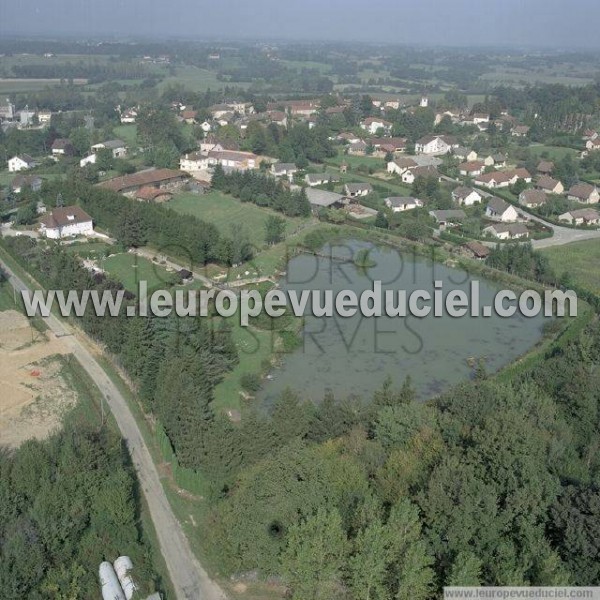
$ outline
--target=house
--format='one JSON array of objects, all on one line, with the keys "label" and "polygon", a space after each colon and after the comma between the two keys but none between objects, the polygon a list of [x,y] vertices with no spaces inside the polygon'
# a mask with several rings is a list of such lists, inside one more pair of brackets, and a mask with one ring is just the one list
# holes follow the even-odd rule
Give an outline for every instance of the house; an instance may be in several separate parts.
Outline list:
[{"label": "house", "polygon": [[518,179],[522,179],[529,184],[532,180],[532,177],[526,169],[520,168],[509,171],[495,171],[488,173],[484,173],[475,177],[474,181],[476,185],[492,189],[495,188],[505,188],[515,184]]},{"label": "house", "polygon": [[482,243],[475,241],[470,241],[464,245],[465,249],[471,254],[473,258],[480,260],[485,260],[490,253],[490,249]]},{"label": "house", "polygon": [[423,201],[419,199],[412,197],[389,197],[384,200],[385,205],[394,213],[398,212],[402,212],[424,206],[423,205]]},{"label": "house", "polygon": [[166,202],[172,199],[173,193],[168,190],[153,187],[149,186],[141,187],[135,194],[135,198],[139,201],[146,202],[155,202],[159,203]]},{"label": "house", "polygon": [[519,214],[515,207],[502,199],[494,196],[490,200],[486,208],[485,214],[489,218],[505,222],[517,221]]},{"label": "house", "polygon": [[314,188],[307,188],[306,191],[307,197],[314,211],[317,211],[323,208],[338,208],[342,207],[344,203],[344,199],[342,195],[337,193]]},{"label": "house", "polygon": [[407,142],[406,138],[398,137],[391,137],[389,138],[372,138],[368,140],[368,144],[374,148],[375,150],[374,156],[385,157],[386,153],[395,154],[399,154],[405,152]]},{"label": "house", "polygon": [[224,169],[238,170],[242,171],[255,169],[259,167],[261,160],[257,155],[249,152],[223,150],[223,151],[212,150],[208,152],[209,165],[213,165],[220,164]]},{"label": "house", "polygon": [[298,172],[298,167],[293,163],[276,163],[271,166],[271,172],[275,177],[279,177],[286,176],[290,179],[292,179],[293,175]]},{"label": "house", "polygon": [[472,162],[477,160],[478,156],[477,152],[464,147],[459,146],[453,150],[453,155],[459,159],[468,162]]},{"label": "house", "polygon": [[554,168],[554,162],[550,161],[543,160],[538,163],[537,168],[537,172],[543,175],[550,175],[552,172]]},{"label": "house", "polygon": [[482,197],[481,194],[472,188],[462,186],[455,189],[452,193],[452,197],[454,201],[459,205],[463,206],[471,206],[482,201]]},{"label": "house", "polygon": [[205,154],[212,150],[217,151],[239,151],[239,145],[236,141],[228,139],[219,139],[216,135],[210,134],[205,139],[200,142],[200,151]]},{"label": "house", "polygon": [[506,166],[507,159],[506,156],[500,153],[496,153],[496,154],[491,155],[491,164],[496,166],[498,168],[502,168]]},{"label": "house", "polygon": [[227,104],[217,104],[212,106],[208,109],[213,119],[217,120],[228,114],[233,112]]},{"label": "house", "polygon": [[511,185],[514,185],[518,179],[522,179],[527,183],[532,183],[532,175],[524,168],[516,168],[506,172],[511,176]]},{"label": "house", "polygon": [[15,105],[11,103],[10,99],[7,98],[4,103],[0,103],[0,120],[11,120],[15,118],[16,114]]},{"label": "house", "polygon": [[600,194],[595,186],[585,183],[578,183],[580,184],[573,185],[568,192],[567,199],[582,203],[593,204],[600,202]]},{"label": "house", "polygon": [[472,118],[473,123],[476,125],[485,124],[489,124],[490,120],[490,115],[487,113],[473,113]]},{"label": "house", "polygon": [[133,108],[121,112],[120,117],[120,122],[123,124],[131,124],[135,123],[137,118],[138,114],[137,110]]},{"label": "house", "polygon": [[538,189],[551,194],[564,194],[564,186],[560,181],[556,180],[551,177],[547,175],[542,175],[537,181],[535,185]]},{"label": "house", "polygon": [[83,209],[78,206],[69,206],[67,207],[58,207],[43,216],[41,220],[40,232],[50,239],[60,239],[65,237],[90,234],[94,231],[92,219]]},{"label": "house", "polygon": [[331,173],[310,173],[305,175],[305,182],[309,187],[313,187],[321,185],[325,185],[331,182],[339,181],[339,176],[335,175]]},{"label": "house", "polygon": [[267,111],[277,110],[281,108],[285,111],[290,113],[293,116],[309,116],[318,112],[320,104],[320,100],[291,100],[289,101],[282,101],[274,103],[269,103],[267,107]]},{"label": "house", "polygon": [[286,112],[274,110],[267,113],[267,116],[270,122],[283,127],[287,127],[288,121]]},{"label": "house", "polygon": [[400,175],[409,169],[417,166],[417,164],[412,158],[406,157],[401,157],[387,163],[387,172],[395,174]]},{"label": "house", "polygon": [[150,169],[111,179],[97,184],[97,186],[132,197],[142,188],[146,186],[166,190],[176,190],[180,188],[187,182],[189,175],[183,171],[168,169]]},{"label": "house", "polygon": [[355,134],[351,132],[340,132],[334,139],[342,143],[346,142],[350,144],[354,144],[362,140]]},{"label": "house", "polygon": [[183,171],[190,172],[204,170],[208,169],[209,165],[209,160],[208,155],[197,150],[196,152],[188,153],[180,158],[180,170]]},{"label": "house", "polygon": [[429,211],[429,215],[440,225],[440,229],[444,229],[450,225],[454,223],[462,221],[466,218],[466,214],[463,210],[457,209],[452,209],[448,210],[433,210]]},{"label": "house", "polygon": [[571,210],[558,216],[559,221],[567,222],[573,225],[598,225],[600,221],[600,215],[595,209],[583,208],[585,209]]},{"label": "house", "polygon": [[83,158],[79,161],[79,165],[82,169],[83,168],[88,165],[95,164],[98,158],[96,153],[93,153]]},{"label": "house", "polygon": [[519,203],[524,206],[528,208],[534,208],[542,205],[547,202],[547,197],[546,192],[540,189],[529,189],[521,192],[519,196]]},{"label": "house", "polygon": [[526,137],[530,131],[530,127],[525,125],[517,125],[512,128],[511,133],[512,137]]},{"label": "house", "polygon": [[10,188],[13,193],[18,194],[25,189],[29,189],[35,192],[40,191],[42,186],[43,181],[41,177],[34,175],[18,175],[13,178],[10,185]]},{"label": "house", "polygon": [[205,120],[200,125],[200,127],[204,133],[205,134],[209,133],[212,129],[212,126],[210,122]]},{"label": "house", "polygon": [[412,184],[419,177],[424,177],[426,178],[433,177],[437,179],[439,178],[439,173],[435,167],[431,166],[416,166],[418,167],[411,168],[402,173],[401,178],[403,183]]},{"label": "house", "polygon": [[184,122],[188,124],[195,124],[198,113],[198,111],[194,110],[188,110],[190,109],[181,111],[181,115],[180,115]]},{"label": "house", "polygon": [[383,130],[388,133],[390,132],[393,124],[387,120],[377,117],[368,117],[362,121],[360,125],[362,129],[367,130],[370,134],[375,135],[379,130]]},{"label": "house", "polygon": [[63,138],[57,138],[53,143],[51,147],[51,151],[53,156],[72,156],[76,153],[72,143],[69,139]]},{"label": "house", "polygon": [[351,198],[367,196],[369,194],[373,191],[371,184],[367,183],[347,183],[344,187],[344,191],[345,195]]},{"label": "house", "polygon": [[365,141],[359,140],[358,142],[352,143],[348,146],[347,153],[350,155],[361,156],[365,156],[368,146]]},{"label": "house", "polygon": [[415,148],[415,154],[425,154],[434,156],[448,154],[454,147],[458,147],[458,144],[455,139],[450,136],[445,136],[427,135],[416,141]]},{"label": "house", "polygon": [[36,161],[30,156],[25,154],[15,156],[8,160],[8,172],[18,172],[23,170],[27,170],[33,168],[37,165]]},{"label": "house", "polygon": [[40,125],[46,125],[50,123],[51,121],[52,116],[52,112],[48,110],[42,110],[38,112],[38,121]]},{"label": "house", "polygon": [[109,140],[96,144],[91,147],[92,151],[96,151],[102,149],[106,149],[111,151],[113,158],[123,158],[127,155],[127,151],[125,142],[119,139]]},{"label": "house", "polygon": [[529,237],[529,232],[526,226],[522,223],[516,223],[514,224],[494,224],[483,229],[483,233],[497,238],[502,240],[526,238]]},{"label": "house", "polygon": [[[479,159],[484,162],[484,163],[486,167],[495,166],[495,162],[494,155],[489,154],[491,155],[486,155]],[[497,165],[500,166],[502,165]]]},{"label": "house", "polygon": [[600,149],[600,138],[596,137],[596,138],[588,140],[586,143],[586,149],[590,151],[595,151]]},{"label": "house", "polygon": [[486,167],[484,161],[471,161],[467,162],[461,163],[458,167],[460,175],[470,177],[474,177],[480,175],[484,173]]}]

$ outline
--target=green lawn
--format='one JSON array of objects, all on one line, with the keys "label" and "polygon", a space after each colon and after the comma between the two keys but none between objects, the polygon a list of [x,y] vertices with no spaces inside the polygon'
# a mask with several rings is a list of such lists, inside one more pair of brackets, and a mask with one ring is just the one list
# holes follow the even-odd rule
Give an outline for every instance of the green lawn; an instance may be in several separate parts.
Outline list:
[{"label": "green lawn", "polygon": [[[167,206],[182,214],[190,214],[215,225],[222,234],[230,235],[230,225],[234,223],[242,224],[249,236],[252,244],[260,248],[264,245],[265,222],[269,215],[284,216],[266,208],[259,207],[251,203],[244,203],[233,197],[217,191],[212,191],[206,194],[200,195],[189,193],[183,193],[176,196]],[[287,222],[286,233],[289,235],[298,229],[305,219],[284,217]]]},{"label": "green lawn", "polygon": [[549,146],[539,144],[541,145],[531,145],[529,149],[533,155],[534,154],[539,157],[542,153],[546,152],[551,159],[555,160],[559,160],[563,158],[567,155],[571,155],[572,158],[576,158],[579,156],[579,152],[573,148],[569,148],[558,146]]},{"label": "green lawn", "polygon": [[136,146],[137,136],[137,126],[134,124],[123,124],[113,127],[113,131],[116,138],[122,140],[130,147]]},{"label": "green lawn", "polygon": [[137,294],[138,286],[138,282],[143,281],[147,282],[149,290],[167,287],[173,283],[173,274],[168,272],[165,268],[155,264],[148,260],[134,254],[125,253],[112,256],[100,262],[100,264],[111,276],[121,282],[127,290]]},{"label": "green lawn", "polygon": [[328,163],[334,164],[338,166],[345,162],[350,168],[355,169],[362,164],[368,168],[373,167],[377,169],[385,169],[385,161],[381,158],[375,158],[371,156],[363,156],[345,155],[342,150],[337,156],[327,160]]},{"label": "green lawn", "polygon": [[600,262],[600,241],[596,240],[589,240],[587,241],[577,242],[558,247],[545,249],[541,250],[542,254],[548,258],[552,267],[559,275],[565,272],[569,273],[575,283],[591,291],[596,294],[600,294],[600,269],[594,267]]}]

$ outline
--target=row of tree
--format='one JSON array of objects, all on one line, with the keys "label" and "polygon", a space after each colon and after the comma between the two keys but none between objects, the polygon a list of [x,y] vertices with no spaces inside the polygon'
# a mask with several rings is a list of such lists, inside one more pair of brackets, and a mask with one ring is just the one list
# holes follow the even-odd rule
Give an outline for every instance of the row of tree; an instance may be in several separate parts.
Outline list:
[{"label": "row of tree", "polygon": [[265,206],[291,217],[306,216],[310,214],[310,205],[305,190],[295,191],[291,190],[281,182],[266,174],[256,171],[233,171],[227,174],[220,165],[216,165],[212,179],[212,188],[230,194],[244,202],[251,202],[259,206]]}]

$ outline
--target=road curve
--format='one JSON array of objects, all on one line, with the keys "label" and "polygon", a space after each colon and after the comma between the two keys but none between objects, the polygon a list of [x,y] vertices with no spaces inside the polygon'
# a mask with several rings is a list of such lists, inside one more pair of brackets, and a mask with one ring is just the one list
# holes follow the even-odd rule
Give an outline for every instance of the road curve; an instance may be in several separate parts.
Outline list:
[{"label": "road curve", "polygon": [[[115,417],[122,435],[128,446],[141,488],[144,494],[157,535],[161,552],[164,558],[178,600],[225,600],[226,596],[217,584],[211,580],[194,555],[179,523],[173,513],[160,481],[158,472],[136,422],[123,396],[96,360],[78,338],[76,331],[52,314],[44,320],[49,329],[57,336],[74,355],[100,390]],[[8,275],[10,284],[19,292],[30,288],[12,272],[1,260],[0,266]]]}]

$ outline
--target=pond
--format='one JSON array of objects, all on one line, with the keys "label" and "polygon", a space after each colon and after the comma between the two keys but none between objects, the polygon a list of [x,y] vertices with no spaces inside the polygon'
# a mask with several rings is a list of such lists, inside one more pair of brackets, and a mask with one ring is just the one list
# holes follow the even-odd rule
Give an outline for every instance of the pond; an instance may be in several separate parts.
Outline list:
[{"label": "pond", "polygon": [[[359,314],[353,317],[332,316],[319,318],[306,314],[301,347],[282,357],[280,365],[271,372],[268,380],[258,394],[260,406],[269,407],[286,388],[297,391],[305,398],[319,403],[330,389],[338,400],[354,394],[367,399],[390,375],[398,387],[409,374],[420,398],[429,398],[472,376],[474,362],[483,357],[488,372],[496,371],[530,350],[543,337],[543,325],[548,319],[542,316],[525,317],[519,313],[505,319],[494,313],[489,317],[467,316],[456,318],[446,315],[439,317],[383,317],[366,318]],[[498,284],[419,256],[402,253],[398,250],[355,241],[325,248],[316,256],[302,254],[289,261],[286,278],[280,282],[281,289],[299,291],[306,289],[333,290],[334,295],[341,290],[352,290],[358,294],[372,287],[375,280],[382,281],[382,290],[406,290],[407,294],[418,289],[434,293],[434,281],[442,281],[444,293],[457,288],[469,293],[472,278],[479,281],[480,303],[492,305],[495,293],[503,288]],[[364,248],[369,249],[368,258],[359,268],[354,264],[357,254],[364,260]]]}]

